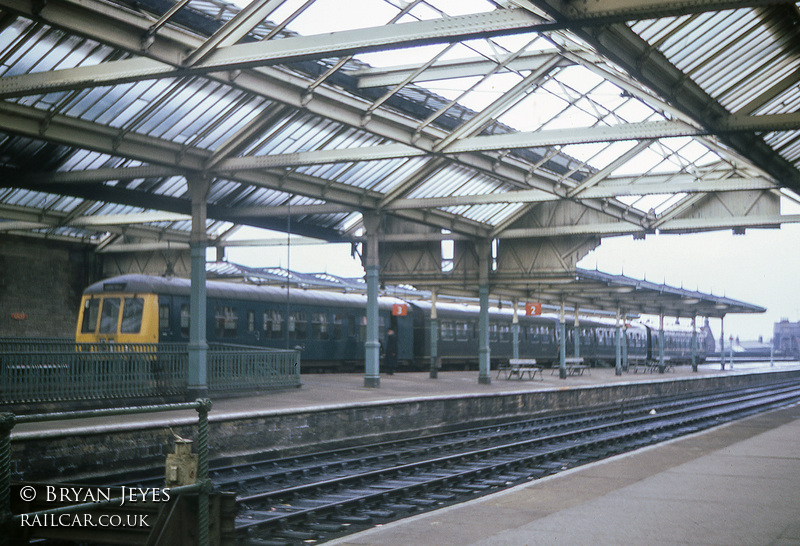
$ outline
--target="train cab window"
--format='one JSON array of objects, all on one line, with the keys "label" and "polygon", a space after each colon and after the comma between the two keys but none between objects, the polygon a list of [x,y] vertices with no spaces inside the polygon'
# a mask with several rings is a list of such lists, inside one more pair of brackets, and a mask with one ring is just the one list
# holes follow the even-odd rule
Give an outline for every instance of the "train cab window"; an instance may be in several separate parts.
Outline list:
[{"label": "train cab window", "polygon": [[247,330],[250,334],[251,333],[255,332],[255,312],[252,310],[248,310],[247,313]]},{"label": "train cab window", "polygon": [[280,311],[274,310],[270,310],[263,313],[263,328],[265,337],[269,339],[283,339],[284,336],[283,331],[283,317]]},{"label": "train cab window", "polygon": [[181,337],[189,337],[190,323],[190,308],[188,304],[182,304],[180,312],[180,321]]},{"label": "train cab window", "polygon": [[289,339],[294,340],[303,340],[307,339],[307,334],[308,324],[306,314],[306,312],[296,311],[289,314],[288,328],[289,334]]},{"label": "train cab window", "polygon": [[141,327],[143,314],[144,304],[143,298],[135,297],[130,298],[125,298],[120,329],[120,333],[128,333],[130,334],[139,333]]},{"label": "train cab window", "polygon": [[104,298],[102,308],[100,319],[100,324],[99,333],[117,333],[117,328],[121,303],[120,298]]},{"label": "train cab window", "polygon": [[455,339],[454,334],[454,323],[451,321],[442,321],[440,326],[441,338],[444,341],[452,341]]},{"label": "train cab window", "polygon": [[159,331],[168,331],[170,327],[170,308],[168,304],[161,304],[159,307]]},{"label": "train cab window", "polygon": [[343,329],[344,317],[340,314],[334,313],[332,321],[332,330],[331,334],[333,340],[341,340],[343,337]]},{"label": "train cab window", "polygon": [[100,299],[91,299],[84,302],[83,318],[81,328],[81,333],[92,333],[96,330],[99,311]]},{"label": "train cab window", "polygon": [[227,339],[236,338],[238,334],[238,316],[236,308],[226,306],[224,307],[217,307],[215,310],[215,323],[216,337]]},{"label": "train cab window", "polygon": [[312,318],[312,339],[319,340],[329,340],[329,330],[328,317],[326,313],[315,312],[311,314]]}]

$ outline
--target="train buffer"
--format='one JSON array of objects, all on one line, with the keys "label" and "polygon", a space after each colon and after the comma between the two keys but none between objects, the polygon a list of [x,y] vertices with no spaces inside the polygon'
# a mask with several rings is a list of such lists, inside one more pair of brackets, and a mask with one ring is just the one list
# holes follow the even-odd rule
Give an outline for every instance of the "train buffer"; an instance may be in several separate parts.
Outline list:
[{"label": "train buffer", "polygon": [[497,379],[504,373],[506,380],[510,380],[513,376],[519,380],[523,380],[525,374],[528,373],[528,379],[534,379],[538,372],[539,379],[543,381],[542,368],[536,365],[536,359],[510,359],[507,364],[502,364],[498,369]]}]

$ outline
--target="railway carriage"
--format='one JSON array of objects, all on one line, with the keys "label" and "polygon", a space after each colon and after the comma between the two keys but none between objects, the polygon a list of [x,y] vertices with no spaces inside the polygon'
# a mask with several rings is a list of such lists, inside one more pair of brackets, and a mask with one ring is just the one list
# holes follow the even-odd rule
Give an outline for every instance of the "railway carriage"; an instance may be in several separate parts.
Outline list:
[{"label": "railway carriage", "polygon": [[[363,371],[366,336],[366,296],[359,295],[212,281],[207,281],[206,328],[207,342],[278,348],[301,348],[304,371]],[[76,333],[76,342],[138,343],[188,342],[190,283],[187,279],[132,274],[112,278],[93,284],[84,291]],[[391,328],[397,332],[399,370],[424,370],[430,367],[431,302],[408,302],[392,297],[379,297],[379,338],[385,346],[386,331]],[[437,346],[443,368],[476,368],[478,360],[478,308],[474,305],[439,303]],[[559,353],[558,316],[554,314],[519,317],[519,353],[521,357],[534,358],[544,364],[557,362]],[[587,362],[597,365],[611,365],[616,357],[616,328],[613,320],[583,318],[577,330],[580,354]],[[490,355],[493,362],[505,361],[513,355],[512,311],[508,308],[489,310]],[[627,329],[628,355],[655,360],[658,354],[658,332],[646,325],[634,324]],[[691,361],[691,329],[671,328],[665,335],[665,354],[675,363]],[[566,346],[568,354],[573,354],[575,329],[569,321],[566,326]],[[705,355],[698,349],[698,358],[702,360]]]}]

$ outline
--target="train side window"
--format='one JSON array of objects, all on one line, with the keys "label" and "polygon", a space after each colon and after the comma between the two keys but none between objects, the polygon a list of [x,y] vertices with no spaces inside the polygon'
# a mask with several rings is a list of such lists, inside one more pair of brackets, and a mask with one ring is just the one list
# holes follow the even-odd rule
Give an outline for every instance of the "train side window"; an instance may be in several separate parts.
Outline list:
[{"label": "train side window", "polygon": [[441,339],[444,341],[454,341],[454,325],[452,321],[441,321]]},{"label": "train side window", "polygon": [[490,341],[497,341],[498,339],[498,325],[495,323],[490,323],[489,328],[489,337]]},{"label": "train side window", "polygon": [[117,333],[117,328],[121,303],[120,298],[104,298],[102,308],[100,319],[100,333]]},{"label": "train side window", "polygon": [[289,332],[289,339],[296,340],[303,340],[307,338],[307,332],[308,324],[305,312],[297,311],[291,313],[289,316],[288,328]]},{"label": "train side window", "polygon": [[502,342],[508,342],[511,340],[510,329],[509,325],[502,324],[504,325],[499,325],[499,340]]},{"label": "train side window", "polygon": [[238,323],[238,316],[236,308],[225,306],[223,307],[217,307],[215,310],[215,320],[216,338],[222,338],[229,339],[237,337]]},{"label": "train side window", "polygon": [[190,308],[188,304],[182,304],[180,312],[180,321],[181,337],[189,337],[190,329]]},{"label": "train side window", "polygon": [[456,322],[456,341],[467,341],[470,339],[469,324],[464,322]]},{"label": "train side window", "polygon": [[250,334],[251,333],[255,332],[255,312],[252,310],[247,310],[247,330]]},{"label": "train side window", "polygon": [[329,340],[329,332],[328,317],[326,313],[314,312],[311,314],[312,318],[312,339],[319,340]]},{"label": "train side window", "polygon": [[97,327],[97,323],[99,312],[100,299],[91,299],[84,302],[83,321],[82,320],[81,331],[83,333],[94,333]]},{"label": "train side window", "polygon": [[159,307],[159,331],[168,331],[170,327],[170,306],[167,304],[161,304]]},{"label": "train side window", "polygon": [[341,340],[343,336],[343,315],[334,313],[332,323],[332,339],[337,340]]},{"label": "train side window", "polygon": [[141,328],[144,306],[144,302],[143,298],[134,297],[132,298],[125,298],[123,307],[122,320],[120,328],[120,333],[125,333],[132,334],[139,333]]},{"label": "train side window", "polygon": [[264,311],[263,317],[264,321],[263,326],[265,337],[271,339],[283,339],[283,318],[281,312],[277,310]]}]

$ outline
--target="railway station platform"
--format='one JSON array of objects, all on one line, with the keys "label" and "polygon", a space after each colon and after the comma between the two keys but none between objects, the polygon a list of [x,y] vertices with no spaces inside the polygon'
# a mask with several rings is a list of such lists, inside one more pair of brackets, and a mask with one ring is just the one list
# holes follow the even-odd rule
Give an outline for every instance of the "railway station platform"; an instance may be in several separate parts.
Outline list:
[{"label": "railway station platform", "polygon": [[709,430],[582,466],[469,502],[394,522],[328,543],[347,546],[438,545],[665,545],[800,545],[800,404],[789,408],[761,414]]},{"label": "railway station platform", "polygon": [[[353,405],[428,399],[434,397],[453,397],[550,391],[563,391],[607,385],[712,378],[735,375],[789,371],[800,371],[800,361],[783,361],[770,366],[769,362],[739,363],[722,371],[719,362],[700,364],[696,373],[688,366],[678,366],[666,373],[627,373],[617,376],[613,368],[591,368],[587,373],[560,379],[556,370],[554,374],[547,369],[534,380],[497,378],[495,369],[491,373],[492,382],[488,385],[478,384],[478,371],[454,371],[440,372],[437,379],[431,379],[428,372],[403,372],[390,375],[381,373],[381,387],[369,388],[363,386],[363,374],[301,374],[301,388],[269,392],[246,397],[213,399],[210,421],[228,420],[255,414],[285,413],[302,410],[315,410]],[[150,414],[56,421],[18,425],[11,436],[23,437],[33,434],[56,434],[64,430],[80,431],[100,427],[132,427],[153,423],[181,424],[195,418],[190,411],[174,413]]]},{"label": "railway station platform", "polygon": [[[300,388],[248,397],[215,400],[209,416],[212,457],[240,463],[259,452],[278,457],[322,449],[329,449],[512,421],[549,411],[562,411],[603,404],[623,404],[627,400],[748,384],[778,375],[800,379],[800,362],[765,362],[740,364],[721,372],[719,363],[702,364],[696,374],[687,366],[677,366],[674,371],[663,374],[626,373],[617,377],[613,369],[593,368],[583,375],[562,379],[546,370],[540,380],[497,379],[493,371],[491,385],[478,384],[478,372],[442,372],[437,379],[430,379],[427,372],[381,374],[381,388],[365,388],[362,374],[303,374]],[[175,434],[191,439],[196,434],[197,414],[189,410],[181,411],[18,424],[12,431],[12,473],[19,479],[33,480],[64,479],[78,480],[109,468],[128,470],[161,466]]]}]

